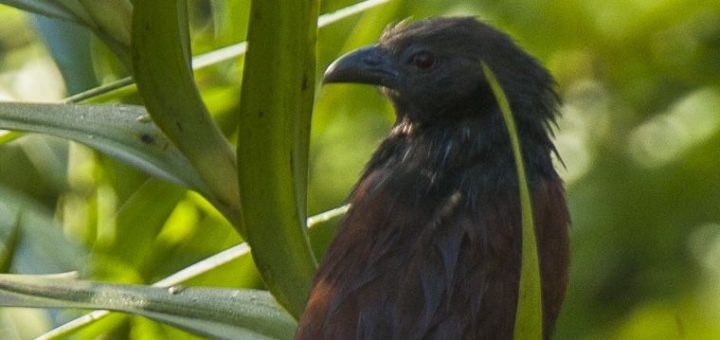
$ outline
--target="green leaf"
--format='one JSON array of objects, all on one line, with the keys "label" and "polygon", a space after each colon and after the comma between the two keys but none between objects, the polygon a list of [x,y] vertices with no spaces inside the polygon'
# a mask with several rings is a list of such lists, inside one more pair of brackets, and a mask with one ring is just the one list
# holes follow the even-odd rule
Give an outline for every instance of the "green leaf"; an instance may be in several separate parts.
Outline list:
[{"label": "green leaf", "polygon": [[128,54],[129,38],[125,28],[130,22],[132,7],[127,0],[97,1],[88,2],[87,7],[78,0],[55,0],[51,1],[29,0],[0,0],[0,4],[6,4],[22,10],[57,19],[73,22],[90,28],[126,66],[130,66]]},{"label": "green leaf", "polygon": [[[86,259],[87,250],[80,245],[67,239],[59,226],[54,223],[52,212],[46,210],[46,207],[25,194],[0,185],[0,232],[6,244],[16,242],[11,265],[13,271],[29,273],[56,272],[75,270],[82,267]],[[13,231],[7,227],[18,229]],[[18,238],[14,242],[12,238]]]},{"label": "green leaf", "polygon": [[147,0],[135,2],[132,35],[132,48],[134,75],[141,95],[152,118],[158,126],[189,160],[209,187],[209,199],[233,224],[238,225],[240,213],[240,204],[237,181],[234,151],[217,126],[208,112],[195,85],[192,72],[186,5],[184,0]]},{"label": "green leaf", "polygon": [[82,22],[78,17],[69,10],[57,2],[53,1],[25,0],[0,0],[0,3],[26,11],[46,16],[65,20],[73,22]]},{"label": "green leaf", "polygon": [[10,227],[7,233],[4,234],[0,240],[0,273],[9,273],[11,265],[20,240],[20,230],[22,213],[18,213],[14,222]]},{"label": "green leaf", "polygon": [[316,28],[319,4],[317,0],[298,1],[266,0],[252,2],[248,38],[249,43],[246,57],[239,117],[238,170],[247,240],[251,246],[254,259],[267,285],[278,301],[297,317],[302,313],[316,267],[316,262],[305,233],[307,168],[310,122],[314,91]]},{"label": "green leaf", "polygon": [[207,194],[208,190],[202,180],[185,157],[171,144],[163,134],[151,121],[142,107],[129,105],[75,105],[14,103],[0,103],[0,128],[4,129],[43,133],[73,140],[87,145],[133,165],[156,176],[193,189],[203,194]]},{"label": "green leaf", "polygon": [[124,65],[128,70],[131,69],[130,50],[130,25],[132,18],[132,5],[126,0],[111,0],[86,2],[79,0],[55,0],[64,6],[78,17],[82,23],[93,31]]},{"label": "green leaf", "polygon": [[542,312],[541,287],[537,246],[533,216],[532,204],[518,135],[511,109],[507,99],[496,77],[488,65],[483,62],[483,70],[501,110],[510,138],[517,172],[522,218],[522,247],[521,270],[518,299],[514,329],[514,339],[522,340],[529,339],[543,339]]},{"label": "green leaf", "polygon": [[[250,253],[250,249],[247,243],[243,243],[225,250],[191,265],[159,281],[155,282],[152,286],[157,287],[169,287],[179,284],[208,272],[215,270],[231,262],[246,258]],[[43,335],[42,339],[53,338],[76,332],[79,329],[103,318],[108,315],[107,311],[99,310],[82,316],[60,326]],[[308,218],[307,224],[311,231],[321,228],[332,228],[337,225],[331,222],[335,221],[347,212],[349,205],[345,205]],[[314,245],[315,248],[325,248],[320,245]]]},{"label": "green leaf", "polygon": [[107,0],[103,1],[89,0],[79,0],[82,4],[87,12],[100,29],[125,46],[130,46],[130,37],[133,6],[129,0]]},{"label": "green leaf", "polygon": [[42,38],[49,52],[63,76],[67,90],[71,95],[98,86],[98,81],[94,72],[91,50],[91,31],[82,26],[61,20],[57,20],[40,15],[32,15],[38,33]]},{"label": "green leaf", "polygon": [[296,328],[296,322],[283,310],[279,307],[270,294],[265,291],[245,289],[241,290],[183,287],[158,288],[145,286],[109,284],[74,280],[68,278],[47,276],[13,275],[2,274],[0,278],[0,305],[7,307],[105,309],[136,314],[173,325],[208,337],[230,339],[290,339]]},{"label": "green leaf", "polygon": [[124,263],[129,263],[139,267],[142,261],[147,261],[146,256],[151,253],[151,248],[167,219],[179,202],[185,195],[186,191],[174,185],[153,179],[149,179],[120,206],[116,216],[117,233],[116,238],[111,247],[105,252],[122,259]]},{"label": "green leaf", "polygon": [[[51,2],[57,3],[60,7],[64,8],[67,12],[72,13],[78,21],[88,27],[95,29],[97,27],[94,21],[83,5],[81,4],[79,0],[55,0]],[[47,0],[42,2],[48,2]]]},{"label": "green leaf", "polygon": [[[199,55],[193,58],[192,65],[193,69],[197,70],[242,56],[245,54],[247,46],[246,42],[239,43],[217,49],[210,52]],[[321,28],[329,25],[341,20],[386,3],[391,0],[368,0],[341,9],[335,12],[325,14],[320,16],[318,20],[318,27]],[[105,84],[89,90],[67,98],[64,102],[80,102],[129,87],[134,84],[134,80],[130,77],[126,77],[110,83]],[[384,13],[394,13],[394,9],[382,12]]]}]

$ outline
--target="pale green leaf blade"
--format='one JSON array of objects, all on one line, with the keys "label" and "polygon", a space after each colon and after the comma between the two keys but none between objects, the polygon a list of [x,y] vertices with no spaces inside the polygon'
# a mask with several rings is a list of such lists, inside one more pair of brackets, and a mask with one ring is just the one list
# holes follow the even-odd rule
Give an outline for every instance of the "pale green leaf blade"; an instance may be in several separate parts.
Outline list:
[{"label": "pale green leaf blade", "polygon": [[[242,243],[191,265],[153,284],[154,287],[168,287],[176,285],[216,269],[227,263],[249,256],[250,249],[247,243]],[[65,336],[74,332],[79,329],[103,318],[108,314],[107,311],[102,310],[90,313],[75,319],[58,327],[43,335],[42,339],[56,338],[61,336]],[[341,217],[348,211],[350,205],[346,205],[309,217],[307,221],[308,228],[312,231]],[[324,249],[325,246],[314,244],[314,248],[320,248]]]},{"label": "pale green leaf blade", "polygon": [[518,135],[511,109],[504,92],[496,77],[488,65],[483,62],[483,70],[501,110],[510,138],[516,167],[521,208],[522,232],[522,246],[521,269],[518,297],[514,330],[514,339],[518,340],[535,339],[539,340],[543,338],[541,285],[540,280],[539,263],[531,199]]},{"label": "pale green leaf blade", "polygon": [[0,103],[0,129],[16,130],[48,134],[80,142],[135,166],[149,173],[177,184],[189,187],[201,193],[207,192],[205,185],[186,158],[175,148],[151,121],[142,107],[129,105],[75,105],[15,103]]},{"label": "pale green leaf blade", "polygon": [[286,312],[279,307],[271,295],[265,291],[245,289],[241,290],[206,288],[161,288],[133,285],[109,284],[50,277],[19,275],[0,275],[0,305],[7,307],[60,308],[102,309],[138,314],[158,321],[165,322],[196,333],[215,338],[234,339],[291,339],[297,324]]}]

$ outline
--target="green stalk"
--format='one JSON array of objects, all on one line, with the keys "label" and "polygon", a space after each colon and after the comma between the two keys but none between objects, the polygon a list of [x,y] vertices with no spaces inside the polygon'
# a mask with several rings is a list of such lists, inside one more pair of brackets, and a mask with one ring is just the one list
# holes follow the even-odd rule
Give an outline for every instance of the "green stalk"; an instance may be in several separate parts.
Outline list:
[{"label": "green stalk", "polygon": [[269,289],[280,303],[296,318],[302,313],[316,267],[316,262],[309,244],[305,226],[306,206],[307,166],[311,112],[315,85],[315,51],[319,2],[315,0],[263,0],[252,2],[241,102],[239,115],[238,170],[246,240],[251,246],[254,259]]},{"label": "green stalk", "polygon": [[207,110],[194,81],[191,64],[191,57],[187,17],[186,0],[143,0],[134,2],[135,7],[132,25],[132,47],[134,75],[139,91],[154,122],[187,158],[203,179],[209,189],[208,199],[235,225],[239,225],[241,212],[236,173],[235,156],[231,145],[224,137]]}]

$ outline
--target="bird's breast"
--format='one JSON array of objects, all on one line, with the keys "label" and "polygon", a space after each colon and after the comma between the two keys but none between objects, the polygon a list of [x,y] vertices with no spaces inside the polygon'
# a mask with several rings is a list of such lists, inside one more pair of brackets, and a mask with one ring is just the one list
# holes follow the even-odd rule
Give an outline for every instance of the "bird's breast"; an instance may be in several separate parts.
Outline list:
[{"label": "bird's breast", "polygon": [[[421,172],[390,176],[387,170],[378,170],[366,175],[352,196],[352,207],[346,216],[333,243],[327,251],[301,324],[315,339],[424,339],[475,338],[481,334],[503,338],[512,332],[519,276],[520,242],[520,209],[515,189],[479,197],[466,197],[471,193],[484,192],[465,188],[434,188],[435,183]],[[544,283],[548,290],[548,323],[554,321],[563,294],[555,292],[560,288],[564,291],[564,277],[567,264],[567,214],[559,183],[544,182],[534,188],[535,207]]]}]

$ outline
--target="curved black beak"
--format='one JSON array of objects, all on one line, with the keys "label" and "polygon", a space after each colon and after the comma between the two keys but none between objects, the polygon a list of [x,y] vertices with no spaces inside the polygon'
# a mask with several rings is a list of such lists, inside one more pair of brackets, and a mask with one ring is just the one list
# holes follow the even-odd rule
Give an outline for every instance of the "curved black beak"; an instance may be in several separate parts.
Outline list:
[{"label": "curved black beak", "polygon": [[396,86],[399,74],[397,67],[386,51],[377,45],[359,49],[348,53],[342,56],[331,64],[326,71],[323,78],[323,83],[356,83],[376,85],[392,88]]}]

